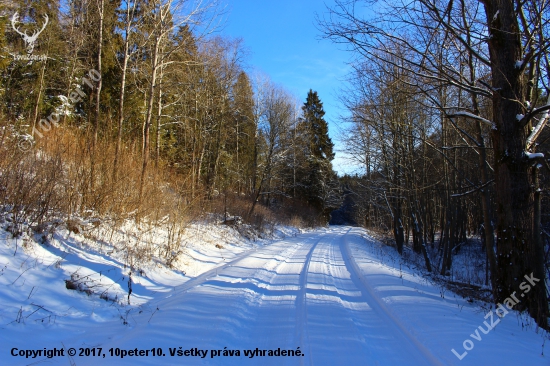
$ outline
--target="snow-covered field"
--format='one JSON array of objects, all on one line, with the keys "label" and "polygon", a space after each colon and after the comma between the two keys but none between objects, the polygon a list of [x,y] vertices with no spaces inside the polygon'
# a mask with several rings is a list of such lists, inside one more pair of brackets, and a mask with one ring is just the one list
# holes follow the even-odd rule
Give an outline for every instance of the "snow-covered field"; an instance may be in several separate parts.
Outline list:
[{"label": "snow-covered field", "polygon": [[[509,309],[502,318],[482,304],[471,303],[433,284],[405,265],[392,249],[378,244],[363,228],[333,227],[302,233],[290,228],[279,228],[279,239],[254,242],[244,239],[227,226],[193,224],[186,232],[171,269],[154,261],[146,265],[134,264],[130,286],[132,290],[128,303],[130,269],[119,247],[59,229],[48,244],[39,244],[25,237],[15,240],[8,232],[0,231],[0,364],[107,365],[383,365],[550,365],[544,341],[549,339],[525,317]],[[50,359],[43,352],[55,349],[57,354]]]}]

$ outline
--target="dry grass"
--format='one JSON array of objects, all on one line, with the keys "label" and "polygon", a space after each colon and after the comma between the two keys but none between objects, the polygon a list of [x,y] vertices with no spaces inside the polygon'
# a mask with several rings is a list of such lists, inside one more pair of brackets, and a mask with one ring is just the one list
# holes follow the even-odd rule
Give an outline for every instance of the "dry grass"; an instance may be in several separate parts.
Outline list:
[{"label": "dry grass", "polygon": [[64,127],[53,129],[37,141],[35,147],[23,152],[8,125],[0,130],[2,144],[0,148],[0,198],[1,220],[8,221],[7,227],[14,237],[20,235],[24,227],[36,228],[35,233],[48,232],[49,227],[59,225],[60,220],[73,234],[83,230],[83,221],[90,223],[95,227],[108,226],[114,230],[130,220],[139,221],[138,226],[145,231],[154,226],[163,226],[169,233],[163,252],[169,258],[179,245],[179,236],[198,209],[200,201],[191,199],[187,193],[185,177],[175,174],[161,164],[156,168],[153,161],[149,167],[142,200],[139,196],[142,162],[138,146],[124,146],[119,162],[117,178],[113,178],[114,145],[107,141],[99,141],[94,150],[90,144],[91,139],[76,128]]},{"label": "dry grass", "polygon": [[86,218],[94,216],[111,219],[116,222],[139,216],[144,220],[156,221],[176,212],[186,212],[185,207],[190,207],[186,199],[184,179],[173,174],[168,169],[156,168],[151,163],[148,173],[141,203],[139,197],[139,186],[141,174],[141,156],[136,146],[124,146],[119,162],[117,178],[113,178],[114,147],[111,142],[99,141],[94,150],[90,144],[90,138],[75,129],[67,128],[56,128],[38,140],[36,146],[25,153],[18,148],[16,140],[4,139],[0,153],[0,197],[5,205],[13,205],[12,213],[17,216],[21,211],[33,223],[39,223],[47,219],[52,214],[56,216],[61,214],[69,220],[73,216]]},{"label": "dry grass", "polygon": [[[46,242],[54,229],[62,225],[73,233],[82,235],[94,243],[103,240],[109,243],[116,233],[128,236],[122,249],[128,266],[139,269],[139,264],[157,257],[170,267],[181,252],[182,236],[190,221],[213,216],[219,221],[228,215],[246,218],[252,204],[252,197],[233,193],[220,194],[210,199],[199,188],[192,197],[188,177],[180,172],[176,173],[162,161],[150,163],[141,200],[139,194],[142,166],[141,145],[123,145],[118,164],[118,172],[115,177],[113,173],[115,148],[111,140],[99,140],[94,149],[91,145],[92,138],[76,127],[61,126],[46,133],[26,152],[20,148],[20,141],[10,125],[0,125],[0,223],[4,222],[14,237],[21,235],[23,230],[30,228]],[[254,213],[243,226],[237,223],[235,227],[244,235],[250,238],[271,235],[276,224],[282,223],[300,227],[310,227],[318,225],[318,215],[304,203],[284,197],[284,201],[272,202],[269,207],[261,203],[256,206]],[[168,233],[160,246],[154,230],[159,227]],[[126,233],[129,220],[135,222],[136,232]]]},{"label": "dry grass", "polygon": [[269,207],[261,203],[257,204],[251,217],[247,217],[252,204],[252,195],[246,195],[234,193],[225,193],[218,196],[208,202],[208,212],[214,213],[221,220],[225,222],[227,218],[231,218],[237,216],[241,218],[244,224],[250,225],[257,233],[262,234],[271,235],[276,224],[282,224],[289,225],[300,228],[313,227],[319,226],[321,222],[319,215],[315,210],[303,202],[285,197],[284,202],[272,203]]}]

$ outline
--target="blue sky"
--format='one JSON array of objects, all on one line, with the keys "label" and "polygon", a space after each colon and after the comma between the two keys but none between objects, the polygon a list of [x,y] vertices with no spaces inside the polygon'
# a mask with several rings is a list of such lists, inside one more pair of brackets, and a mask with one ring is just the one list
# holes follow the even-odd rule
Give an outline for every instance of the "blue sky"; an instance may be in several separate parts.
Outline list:
[{"label": "blue sky", "polygon": [[[284,0],[272,1],[226,0],[228,12],[224,26],[220,33],[233,38],[243,38],[245,47],[250,51],[247,62],[251,70],[256,69],[268,74],[274,82],[283,86],[304,102],[310,88],[317,91],[326,111],[325,118],[329,124],[329,134],[336,146],[336,158],[333,162],[335,170],[340,173],[352,170],[345,163],[339,150],[345,148],[337,141],[339,116],[345,113],[338,99],[338,93],[349,70],[347,65],[350,55],[328,40],[320,40],[321,33],[316,27],[315,14],[323,15],[326,11],[325,3],[321,0]],[[326,4],[330,6],[331,2],[327,0]]]}]

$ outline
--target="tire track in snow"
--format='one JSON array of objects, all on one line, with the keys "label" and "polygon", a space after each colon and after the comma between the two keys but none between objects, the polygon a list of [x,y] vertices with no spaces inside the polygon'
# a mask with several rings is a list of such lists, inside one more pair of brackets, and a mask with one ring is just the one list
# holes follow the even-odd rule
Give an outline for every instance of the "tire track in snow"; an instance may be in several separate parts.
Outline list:
[{"label": "tire track in snow", "polygon": [[[343,288],[344,281],[342,277],[340,277],[343,271],[341,269],[333,272],[332,268],[334,268],[339,262],[345,265],[345,261],[343,257],[341,250],[336,249],[334,245],[329,245],[329,257],[331,262],[334,266],[329,267],[329,272],[334,281],[335,281],[334,286],[338,289],[337,282],[336,284],[337,279],[340,279],[339,283]],[[366,340],[363,333],[354,320],[354,316],[350,315],[350,319],[357,339],[363,344],[367,344]],[[339,239],[340,241],[342,237],[348,234],[351,230],[350,227]],[[352,274],[348,271],[346,266],[345,272],[346,271],[350,274],[350,280]],[[359,292],[360,290],[358,287],[357,289]],[[377,366],[378,364],[377,360],[376,362]]]},{"label": "tire track in snow", "polygon": [[[305,349],[301,348],[303,353],[305,353],[310,364],[312,360],[311,353],[308,330],[307,327],[307,306],[306,302],[307,292],[307,277],[313,253],[318,243],[326,236],[325,232],[319,239],[314,242],[308,252],[305,259],[304,264],[300,273],[299,284],[300,291],[296,297],[296,338],[301,346],[299,347],[308,347],[307,352]],[[303,365],[305,361],[302,357],[300,360],[300,365]]]},{"label": "tire track in snow", "polygon": [[[221,272],[225,269],[232,266],[241,261],[260,251],[265,250],[271,247],[275,244],[281,243],[278,241],[274,243],[267,246],[263,246],[243,253],[239,256],[231,261],[220,266],[215,267],[189,280],[183,284],[177,287],[177,291],[176,294],[182,293],[187,291],[206,282],[210,279],[217,276]],[[301,244],[297,242],[294,246],[286,248],[277,255],[285,257],[285,254]]]},{"label": "tire track in snow", "polygon": [[[231,272],[231,267],[238,267],[256,255],[257,267],[250,267],[251,273],[243,279],[252,280],[251,283],[255,283],[254,279],[260,278],[263,271],[268,270],[275,271],[282,266],[288,264],[288,260],[292,258],[303,258],[303,254],[297,253],[306,245],[315,245],[320,240],[318,236],[312,237],[307,236],[298,241],[295,237],[288,240],[284,239],[265,246],[254,249],[243,253],[229,262],[214,268],[200,275],[177,287],[176,293],[169,296],[174,298],[164,300],[173,301],[178,298],[177,294],[182,294],[193,290],[201,286],[211,284],[214,286],[232,286],[232,284],[225,279],[217,280],[218,275],[225,276]],[[251,314],[243,314],[239,311],[236,313],[226,314],[227,318],[222,321],[214,322],[209,328],[212,339],[216,339],[216,334],[220,333],[221,328],[225,332],[234,332],[235,334],[246,331],[239,328],[238,322],[234,323],[228,322],[228,319],[244,319],[251,318]],[[239,310],[239,303],[245,304],[247,300],[243,301],[238,299],[231,300],[231,303],[226,303],[224,307]],[[261,342],[265,343],[263,349],[273,348],[268,337],[260,341],[255,341],[256,346],[260,346]],[[257,310],[256,308],[247,306],[244,310]],[[272,282],[273,278],[265,279],[266,283]],[[257,294],[258,298],[261,304],[262,294]],[[295,271],[297,276],[299,271]],[[273,273],[273,277],[277,275]]]},{"label": "tire track in snow", "polygon": [[[341,364],[356,365],[374,365],[407,364],[408,360],[394,356],[395,350],[386,348],[388,344],[395,344],[395,340],[400,340],[399,335],[395,336],[386,330],[387,319],[378,315],[377,311],[370,306],[363,292],[354,279],[354,274],[348,270],[340,245],[342,239],[353,228],[337,228],[329,240],[321,241],[317,246],[312,256],[308,279],[308,329],[310,336],[308,340],[315,353],[310,361],[313,365],[324,364],[325,360],[335,354],[340,355]],[[325,343],[323,334],[329,334],[333,337],[330,342]],[[386,339],[391,339],[394,343],[385,343]]]},{"label": "tire track in snow", "polygon": [[415,360],[425,360],[425,364],[430,365],[443,365],[440,360],[433,355],[426,347],[411,334],[407,328],[392,312],[386,305],[382,299],[377,295],[363,275],[359,267],[351,254],[350,247],[345,237],[351,229],[339,238],[342,257],[354,283],[361,292],[368,304],[381,318],[385,318],[385,323],[394,328],[396,334],[400,334],[404,340],[403,345],[407,345],[412,355],[416,353],[420,356]]},{"label": "tire track in snow", "polygon": [[[193,283],[186,282],[182,287],[186,287],[179,292],[189,291],[198,286],[209,284],[218,274],[224,276],[229,274],[232,266],[241,266],[253,256],[257,256],[256,260],[258,267],[248,267],[252,272],[243,278],[248,282],[256,284],[259,277],[268,286],[274,282],[278,275],[277,269],[294,262],[302,264],[300,269],[292,272],[297,276],[296,288],[296,297],[294,310],[295,326],[294,342],[289,345],[290,349],[299,345],[304,353],[304,348],[309,346],[307,334],[307,312],[305,304],[307,285],[307,274],[312,256],[318,243],[325,237],[327,233],[315,233],[315,236],[306,236],[296,240],[295,238],[288,241],[283,240],[262,248],[245,253],[231,262],[211,270],[193,279]],[[277,348],[281,344],[273,344],[269,336],[260,340],[256,340],[256,345],[261,349]],[[257,331],[252,331],[251,334],[259,334],[266,331],[263,327],[256,327]],[[263,278],[262,273],[267,270],[273,272],[269,278]],[[223,286],[225,279],[221,279],[219,283],[215,280],[215,286]],[[300,365],[310,359],[306,356],[300,358]],[[257,294],[258,306],[262,301],[263,294]],[[219,328],[220,324],[216,324],[215,328]],[[231,285],[228,281],[227,285]]]}]

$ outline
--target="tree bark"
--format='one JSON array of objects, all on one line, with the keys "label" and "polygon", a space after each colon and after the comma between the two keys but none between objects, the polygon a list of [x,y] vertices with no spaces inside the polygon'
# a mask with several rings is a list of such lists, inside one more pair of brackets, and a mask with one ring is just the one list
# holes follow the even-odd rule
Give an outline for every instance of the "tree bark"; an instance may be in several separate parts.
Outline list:
[{"label": "tree bark", "polygon": [[524,58],[518,24],[512,1],[497,0],[485,2],[486,17],[490,26],[489,48],[494,95],[493,100],[493,120],[496,126],[492,133],[495,156],[495,178],[497,210],[497,262],[495,298],[496,302],[503,302],[514,293],[521,290],[520,284],[525,281],[524,276],[533,276],[542,282],[522,294],[522,301],[515,306],[514,310],[523,310],[527,309],[541,327],[547,328],[548,307],[542,262],[536,258],[541,251],[540,240],[532,240],[539,235],[534,232],[534,217],[535,197],[533,176],[530,172],[532,162],[524,155],[525,143],[530,132],[530,124],[522,125],[516,116],[523,114],[522,103],[527,100],[527,77],[515,64]]}]

